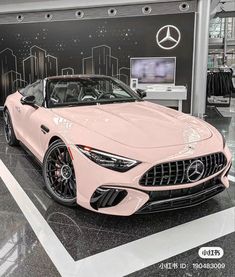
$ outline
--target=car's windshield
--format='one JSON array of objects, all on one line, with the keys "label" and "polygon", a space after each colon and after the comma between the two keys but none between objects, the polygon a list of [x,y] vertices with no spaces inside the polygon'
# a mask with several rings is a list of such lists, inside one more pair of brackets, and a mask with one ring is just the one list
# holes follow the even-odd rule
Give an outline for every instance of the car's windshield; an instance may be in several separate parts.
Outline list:
[{"label": "car's windshield", "polygon": [[49,79],[47,83],[47,103],[49,108],[63,106],[92,105],[100,103],[101,104],[124,102],[140,101],[140,99],[134,92],[121,82],[112,78],[98,77],[81,77],[79,78],[67,78]]}]

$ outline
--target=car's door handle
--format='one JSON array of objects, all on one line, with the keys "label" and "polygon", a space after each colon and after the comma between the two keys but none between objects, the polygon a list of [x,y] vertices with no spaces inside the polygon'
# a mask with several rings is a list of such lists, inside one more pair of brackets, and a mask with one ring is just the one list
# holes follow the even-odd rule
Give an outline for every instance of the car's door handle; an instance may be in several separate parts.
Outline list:
[{"label": "car's door handle", "polygon": [[41,125],[41,130],[44,134],[49,133],[50,129],[49,131],[49,128],[44,125]]},{"label": "car's door handle", "polygon": [[21,112],[21,108],[19,106],[15,106],[15,107],[18,112]]}]

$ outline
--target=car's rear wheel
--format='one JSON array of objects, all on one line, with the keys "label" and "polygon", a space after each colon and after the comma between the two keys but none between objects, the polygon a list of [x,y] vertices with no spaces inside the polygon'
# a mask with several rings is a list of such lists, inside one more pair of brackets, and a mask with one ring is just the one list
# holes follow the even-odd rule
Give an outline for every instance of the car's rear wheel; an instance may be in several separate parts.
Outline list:
[{"label": "car's rear wheel", "polygon": [[10,146],[15,146],[19,144],[19,142],[16,137],[15,134],[11,118],[8,110],[6,109],[4,112],[3,117],[4,115],[4,132],[5,138],[7,142]]},{"label": "car's rear wheel", "polygon": [[61,140],[57,140],[49,146],[44,158],[43,165],[43,175],[45,182],[47,188],[51,196],[58,202],[63,205],[72,206],[76,204],[76,181],[74,169],[72,160],[68,150],[65,144]]}]

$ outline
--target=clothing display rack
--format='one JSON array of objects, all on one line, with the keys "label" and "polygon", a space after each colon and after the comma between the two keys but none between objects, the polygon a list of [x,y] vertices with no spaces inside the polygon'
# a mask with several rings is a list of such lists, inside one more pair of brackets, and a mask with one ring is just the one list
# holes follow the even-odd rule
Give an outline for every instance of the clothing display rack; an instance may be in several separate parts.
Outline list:
[{"label": "clothing display rack", "polygon": [[232,80],[233,72],[234,71],[230,68],[226,67],[222,67],[218,68],[213,68],[207,71],[207,105],[217,106],[220,107],[229,107],[231,103],[231,99],[234,88]]}]

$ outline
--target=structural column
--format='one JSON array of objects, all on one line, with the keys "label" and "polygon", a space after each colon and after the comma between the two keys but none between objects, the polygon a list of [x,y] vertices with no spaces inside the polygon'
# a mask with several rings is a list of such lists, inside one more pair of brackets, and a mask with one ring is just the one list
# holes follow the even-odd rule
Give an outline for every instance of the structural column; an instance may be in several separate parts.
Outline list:
[{"label": "structural column", "polygon": [[207,73],[208,54],[209,40],[209,30],[210,12],[210,8],[211,0],[198,0],[198,7],[196,15],[196,41],[195,45],[194,68],[194,74],[192,106],[192,114],[196,116],[202,117],[205,113],[206,105],[206,95]]}]

